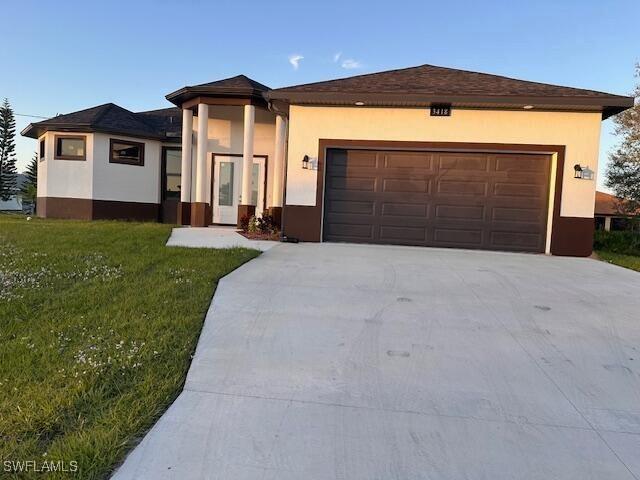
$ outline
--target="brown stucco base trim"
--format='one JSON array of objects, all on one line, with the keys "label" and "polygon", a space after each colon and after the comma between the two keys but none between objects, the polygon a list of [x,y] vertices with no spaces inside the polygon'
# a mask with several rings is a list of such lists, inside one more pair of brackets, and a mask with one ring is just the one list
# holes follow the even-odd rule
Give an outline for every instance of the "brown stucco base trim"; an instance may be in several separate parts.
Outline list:
[{"label": "brown stucco base trim", "polygon": [[159,221],[160,208],[160,204],[133,202],[106,201],[102,200],[93,200],[93,208],[92,219],[97,220],[120,219],[142,221]]},{"label": "brown stucco base trim", "polygon": [[177,219],[177,225],[190,225],[191,215],[191,202],[178,202]]},{"label": "brown stucco base trim", "polygon": [[554,219],[552,232],[551,247],[551,251],[552,255],[569,256],[586,257],[591,255],[593,248],[593,240],[595,225],[593,218],[570,217],[559,217]]},{"label": "brown stucco base trim", "polygon": [[209,210],[208,203],[202,202],[193,202],[191,204],[190,223],[192,227],[205,227],[210,224],[210,220],[207,215],[207,213]]},{"label": "brown stucco base trim", "polygon": [[272,217],[274,222],[279,229],[281,229],[282,225],[282,211],[283,211],[282,207],[277,207],[273,206],[268,209],[268,214]]},{"label": "brown stucco base trim", "polygon": [[237,222],[237,227],[241,229],[241,221],[243,217],[248,216],[250,217],[255,215],[256,206],[252,205],[239,205],[238,207]]},{"label": "brown stucco base trim", "polygon": [[65,219],[92,220],[92,199],[49,197],[37,197],[37,216],[44,218]]},{"label": "brown stucco base trim", "polygon": [[159,221],[160,204],[150,203],[117,201],[54,197],[37,197],[37,216],[45,218],[91,220],[122,220],[145,221]]},{"label": "brown stucco base trim", "polygon": [[321,218],[318,217],[318,208],[315,206],[305,206],[287,205],[284,207],[282,220],[283,226],[283,235],[303,241],[313,242],[317,242],[321,241]]}]

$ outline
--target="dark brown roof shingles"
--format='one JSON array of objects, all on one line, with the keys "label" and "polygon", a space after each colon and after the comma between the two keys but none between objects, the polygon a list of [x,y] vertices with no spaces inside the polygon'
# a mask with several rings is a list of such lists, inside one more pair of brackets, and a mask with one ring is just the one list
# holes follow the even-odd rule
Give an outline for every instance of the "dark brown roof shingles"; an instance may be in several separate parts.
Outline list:
[{"label": "dark brown roof shingles", "polygon": [[361,75],[345,78],[286,87],[273,90],[274,93],[304,92],[343,93],[383,93],[440,95],[499,96],[509,96],[590,97],[599,98],[608,96],[619,97],[602,92],[514,79],[502,76],[429,65],[420,66]]}]

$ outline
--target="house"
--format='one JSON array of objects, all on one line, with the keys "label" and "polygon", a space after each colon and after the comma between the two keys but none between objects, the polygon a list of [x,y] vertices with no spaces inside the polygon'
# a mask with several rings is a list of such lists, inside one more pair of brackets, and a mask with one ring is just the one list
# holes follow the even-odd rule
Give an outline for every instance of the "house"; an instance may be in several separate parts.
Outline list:
[{"label": "house", "polygon": [[175,222],[184,225],[237,224],[241,217],[268,212],[281,223],[284,235],[304,241],[336,241],[507,250],[581,256],[590,255],[594,225],[595,179],[584,173],[597,171],[600,121],[631,107],[634,98],[428,65],[276,89],[272,89],[243,75],[176,90],[165,97],[175,108],[135,113],[111,103],[31,124],[21,134],[39,140],[38,214],[44,217],[97,219],[121,218]]},{"label": "house", "polygon": [[596,191],[594,212],[595,226],[597,230],[613,231],[624,230],[628,230],[630,216],[622,213],[620,207],[621,199],[613,195],[600,191]]},{"label": "house", "polygon": [[11,196],[8,200],[4,200],[0,199],[0,212],[22,212],[25,207],[23,204],[22,194],[20,192],[23,187],[27,181],[26,175],[22,174],[16,174],[16,183],[17,193]]}]

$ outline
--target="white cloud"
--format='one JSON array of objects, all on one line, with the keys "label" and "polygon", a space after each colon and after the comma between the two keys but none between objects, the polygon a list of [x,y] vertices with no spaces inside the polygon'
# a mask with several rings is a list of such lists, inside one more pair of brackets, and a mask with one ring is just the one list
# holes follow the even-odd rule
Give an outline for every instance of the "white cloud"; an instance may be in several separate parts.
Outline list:
[{"label": "white cloud", "polygon": [[340,59],[342,55],[342,52],[338,52],[334,54],[333,59],[334,63],[337,63]]},{"label": "white cloud", "polygon": [[299,66],[299,63],[303,58],[304,60],[304,56],[297,54],[293,54],[288,57],[289,62],[293,67],[294,70],[298,70]]},{"label": "white cloud", "polygon": [[347,69],[355,69],[362,68],[362,65],[363,66],[361,62],[353,59],[346,59],[342,61],[341,66],[342,68]]}]

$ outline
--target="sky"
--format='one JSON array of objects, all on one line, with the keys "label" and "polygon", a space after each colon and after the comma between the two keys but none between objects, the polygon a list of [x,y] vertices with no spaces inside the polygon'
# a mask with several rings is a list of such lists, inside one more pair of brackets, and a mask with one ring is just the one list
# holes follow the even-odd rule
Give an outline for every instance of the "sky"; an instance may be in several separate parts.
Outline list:
[{"label": "sky", "polygon": [[[16,114],[17,131],[38,119],[23,115],[50,117],[112,101],[134,112],[171,106],[163,96],[181,87],[243,74],[272,87],[277,87],[424,64],[430,64],[503,75],[529,80],[598,90],[618,94],[630,94],[634,84],[634,64],[640,61],[640,36],[637,29],[640,6],[639,0],[433,1],[422,0],[368,1],[333,0],[256,2],[252,1],[156,0],[100,1],[0,0],[0,14],[3,34],[0,43],[0,98],[8,98]],[[611,120],[603,122],[598,182],[601,187],[607,154],[617,142]],[[23,170],[36,149],[36,140],[17,136],[18,168]]]}]

